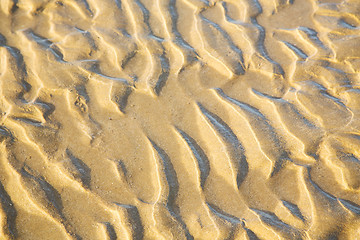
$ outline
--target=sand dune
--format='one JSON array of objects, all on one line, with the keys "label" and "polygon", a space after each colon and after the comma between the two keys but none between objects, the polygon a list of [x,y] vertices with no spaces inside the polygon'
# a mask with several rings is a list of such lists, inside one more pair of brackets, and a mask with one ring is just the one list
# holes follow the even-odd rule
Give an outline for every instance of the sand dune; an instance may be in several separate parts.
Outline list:
[{"label": "sand dune", "polygon": [[360,239],[360,32],[360,2],[355,0],[130,0],[2,0],[0,4],[0,196],[0,239],[219,239],[322,239]]}]

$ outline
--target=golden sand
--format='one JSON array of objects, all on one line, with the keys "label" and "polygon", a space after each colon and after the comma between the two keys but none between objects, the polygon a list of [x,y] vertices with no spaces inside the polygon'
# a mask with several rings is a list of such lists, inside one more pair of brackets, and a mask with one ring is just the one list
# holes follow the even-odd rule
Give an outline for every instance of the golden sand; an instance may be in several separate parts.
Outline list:
[{"label": "golden sand", "polygon": [[263,240],[290,239],[360,239],[360,0],[354,0],[56,0],[0,0],[0,11],[0,239],[32,239],[37,240],[78,239],[90,240],[141,239],[238,239]]}]

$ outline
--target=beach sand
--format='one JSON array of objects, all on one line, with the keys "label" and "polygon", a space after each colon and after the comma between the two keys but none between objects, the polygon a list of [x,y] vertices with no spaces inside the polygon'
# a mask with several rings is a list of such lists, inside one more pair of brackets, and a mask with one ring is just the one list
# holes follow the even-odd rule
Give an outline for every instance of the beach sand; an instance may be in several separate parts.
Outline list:
[{"label": "beach sand", "polygon": [[32,239],[36,240],[81,239],[87,240],[144,239],[164,240],[173,239],[247,239],[251,240],[302,239],[326,240],[335,239],[360,239],[360,0],[350,0],[65,0],[0,0],[0,239]]}]

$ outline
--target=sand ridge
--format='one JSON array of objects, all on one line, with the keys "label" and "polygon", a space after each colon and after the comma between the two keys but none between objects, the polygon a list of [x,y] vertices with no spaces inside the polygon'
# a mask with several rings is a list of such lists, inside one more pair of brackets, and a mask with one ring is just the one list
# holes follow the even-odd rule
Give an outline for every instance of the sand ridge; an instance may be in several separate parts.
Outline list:
[{"label": "sand ridge", "polygon": [[355,0],[229,0],[219,1],[197,0],[2,0],[0,6],[0,239],[297,239],[359,239],[360,135],[359,41],[360,3]]}]

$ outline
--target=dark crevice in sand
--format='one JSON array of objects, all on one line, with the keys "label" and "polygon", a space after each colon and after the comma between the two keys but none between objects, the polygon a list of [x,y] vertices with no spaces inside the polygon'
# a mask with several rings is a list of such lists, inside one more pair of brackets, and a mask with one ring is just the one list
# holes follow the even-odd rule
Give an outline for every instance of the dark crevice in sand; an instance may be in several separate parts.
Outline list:
[{"label": "dark crevice in sand", "polygon": [[137,207],[130,205],[128,205],[116,203],[115,204],[125,209],[127,213],[129,221],[129,224],[132,230],[132,239],[136,240],[140,240],[144,239],[144,230],[140,215],[138,210]]},{"label": "dark crevice in sand", "polygon": [[119,78],[106,75],[103,73],[102,72],[100,68],[99,62],[94,62],[88,69],[88,70],[102,77],[112,80],[117,81],[126,85],[130,85],[129,84],[128,80],[127,80],[123,78]]},{"label": "dark crevice in sand", "polygon": [[232,224],[236,225],[241,224],[241,220],[237,217],[225,212],[215,205],[207,202],[208,203],[206,203],[211,211],[221,219],[222,219]]},{"label": "dark crevice in sand", "polygon": [[24,32],[30,37],[38,44],[44,48],[45,50],[49,50],[53,55],[57,61],[61,62],[65,62],[64,60],[64,56],[63,54],[57,46],[52,42],[46,38],[34,33],[31,29],[29,29]]},{"label": "dark crevice in sand", "polygon": [[5,139],[9,138],[12,143],[15,139],[15,138],[13,134],[7,127],[3,126],[0,125],[0,141],[2,141],[5,137]]},{"label": "dark crevice in sand", "polygon": [[114,95],[112,100],[116,103],[119,109],[122,113],[125,113],[125,110],[127,106],[130,95],[132,94],[134,89],[131,87],[129,87],[127,86],[123,94]]},{"label": "dark crevice in sand", "polygon": [[24,122],[24,123],[29,124],[36,127],[43,127],[43,123],[37,120],[28,118],[19,117],[15,117],[12,119],[17,120]]},{"label": "dark crevice in sand", "polygon": [[287,208],[288,208],[291,213],[298,218],[305,222],[306,220],[302,213],[301,212],[297,205],[287,201],[283,200],[282,201],[283,205]]},{"label": "dark crevice in sand", "polygon": [[265,39],[266,35],[265,30],[262,26],[258,24],[256,17],[252,17],[251,19],[251,23],[258,29],[259,35],[258,41],[257,44],[257,48],[261,56],[262,56],[267,60],[274,65],[274,73],[282,75],[284,78],[285,74],[285,73],[283,69],[280,64],[274,61],[269,55],[267,50],[265,46]]},{"label": "dark crevice in sand", "polygon": [[104,224],[106,228],[107,234],[109,240],[117,240],[118,238],[114,228],[109,222],[105,222],[102,224]]},{"label": "dark crevice in sand", "polygon": [[3,226],[4,230],[4,231],[8,236],[11,239],[16,239],[18,235],[18,233],[16,225],[17,211],[9,195],[6,191],[2,183],[0,181],[0,201],[2,209],[4,212],[6,216],[6,225]]},{"label": "dark crevice in sand", "polygon": [[54,187],[41,176],[40,177],[34,176],[33,170],[27,166],[21,168],[20,173],[23,177],[31,181],[37,185],[43,192],[45,196],[44,203],[46,208],[49,213],[63,225],[69,235],[77,239],[82,239],[74,232],[73,228],[69,222],[66,218],[63,212],[64,208],[62,200],[61,195]]},{"label": "dark crevice in sand", "polygon": [[124,58],[121,63],[121,68],[124,69],[125,69],[127,65],[131,60],[132,59],[136,56],[138,50],[137,46],[136,48],[128,53]]},{"label": "dark crevice in sand", "polygon": [[178,132],[179,132],[190,148],[198,163],[198,167],[200,171],[200,184],[202,189],[204,190],[205,184],[210,172],[210,165],[209,160],[204,151],[197,143],[195,140],[186,133],[178,128],[176,128]]},{"label": "dark crevice in sand", "polygon": [[161,67],[161,72],[157,82],[154,89],[156,94],[159,96],[168,79],[170,72],[169,60],[166,56],[166,54],[164,51],[163,53],[160,57]]},{"label": "dark crevice in sand", "polygon": [[179,206],[177,205],[176,200],[179,189],[179,184],[177,179],[177,175],[169,157],[162,148],[159,147],[155,142],[150,139],[149,140],[156,151],[159,157],[162,161],[163,167],[164,167],[164,171],[169,188],[169,191],[166,206],[171,215],[181,226],[185,233],[187,239],[194,239],[194,238],[190,233],[186,226],[181,217],[180,210]]},{"label": "dark crevice in sand", "polygon": [[300,59],[305,60],[308,58],[308,57],[305,52],[298,47],[293,44],[290,43],[286,41],[283,41],[287,47],[293,51]]},{"label": "dark crevice in sand", "polygon": [[91,168],[86,165],[83,161],[73,155],[73,153],[68,149],[67,148],[66,153],[67,155],[70,159],[73,165],[76,169],[77,171],[82,184],[85,188],[90,189],[91,187]]},{"label": "dark crevice in sand", "polygon": [[175,41],[178,45],[184,49],[187,54],[187,59],[190,63],[191,62],[199,58],[199,56],[195,49],[187,42],[184,39],[178,30],[177,26],[178,22],[178,14],[176,6],[176,0],[170,0],[169,3],[169,12],[172,20],[171,23],[172,32],[175,36]]},{"label": "dark crevice in sand", "polygon": [[273,227],[281,232],[282,232],[290,238],[293,239],[303,239],[302,235],[303,235],[301,232],[286,223],[285,223],[278,218],[274,213],[257,209],[252,208],[250,209],[257,213],[263,222],[272,227]]},{"label": "dark crevice in sand", "polygon": [[39,105],[44,109],[43,116],[45,120],[49,120],[49,116],[55,111],[55,106],[53,104],[39,100],[38,98],[35,102],[35,103]]},{"label": "dark crevice in sand", "polygon": [[236,180],[238,189],[242,183],[245,179],[248,173],[249,169],[245,154],[245,150],[240,142],[237,137],[231,129],[220,117],[209,111],[199,103],[198,104],[201,111],[214,127],[221,137],[226,145],[232,159],[235,161],[234,164],[237,173]]},{"label": "dark crevice in sand", "polygon": [[235,44],[231,38],[226,31],[225,31],[216,23],[208,19],[201,15],[200,15],[203,20],[207,23],[212,26],[218,31],[221,33],[221,34],[226,40],[231,49],[237,56],[236,58],[238,59],[237,64],[234,68],[235,72],[235,74],[240,75],[246,74],[245,73],[245,64],[242,50],[238,47]]},{"label": "dark crevice in sand", "polygon": [[323,42],[319,39],[318,34],[318,32],[311,28],[306,27],[302,26],[300,26],[299,29],[305,33],[311,41],[315,43],[317,45],[326,50],[328,50],[328,47],[325,46]]}]

